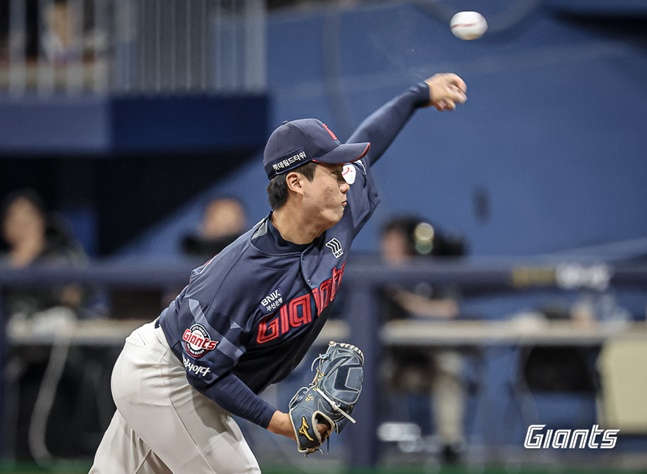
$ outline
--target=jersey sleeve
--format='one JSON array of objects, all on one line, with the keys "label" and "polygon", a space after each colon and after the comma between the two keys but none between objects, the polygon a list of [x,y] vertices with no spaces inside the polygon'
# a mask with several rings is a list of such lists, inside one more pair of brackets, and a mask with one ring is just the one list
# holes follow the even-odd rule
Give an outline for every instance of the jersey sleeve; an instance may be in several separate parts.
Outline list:
[{"label": "jersey sleeve", "polygon": [[429,93],[427,83],[421,82],[393,99],[366,118],[349,139],[348,143],[367,142],[371,143],[370,149],[364,158],[353,163],[345,165],[344,174],[347,181],[351,185],[348,194],[348,200],[350,208],[346,210],[343,219],[352,230],[351,239],[356,236],[372,214],[380,201],[371,172],[371,167],[384,153],[414,113],[417,108],[427,105],[429,101]]},{"label": "jersey sleeve", "polygon": [[235,375],[230,373],[218,379],[214,384],[204,388],[202,392],[204,394],[230,413],[257,424],[263,428],[267,428],[276,409],[257,395]]},{"label": "jersey sleeve", "polygon": [[193,387],[231,413],[267,428],[275,409],[256,394],[231,372],[245,350],[245,341],[248,336],[246,330],[227,316],[216,312],[208,305],[187,297],[182,304],[181,311],[190,311],[194,323],[183,331],[181,347],[182,357],[188,382]]},{"label": "jersey sleeve", "polygon": [[376,162],[385,152],[412,116],[417,108],[426,106],[429,102],[429,91],[426,83],[422,82],[413,86],[381,107],[363,121],[349,139],[348,143],[370,142],[371,146],[367,155],[363,161],[370,166]]}]

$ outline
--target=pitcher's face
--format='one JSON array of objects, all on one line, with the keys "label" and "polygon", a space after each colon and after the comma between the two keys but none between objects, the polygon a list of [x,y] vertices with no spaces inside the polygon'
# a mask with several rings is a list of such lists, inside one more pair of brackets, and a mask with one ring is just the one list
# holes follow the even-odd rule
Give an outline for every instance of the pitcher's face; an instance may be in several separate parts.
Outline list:
[{"label": "pitcher's face", "polygon": [[322,231],[332,227],[340,221],[347,205],[347,193],[351,186],[344,179],[343,174],[343,165],[339,164],[318,164],[312,181],[304,180],[303,184],[304,188],[304,197],[303,202],[306,207],[308,214],[322,229]]}]

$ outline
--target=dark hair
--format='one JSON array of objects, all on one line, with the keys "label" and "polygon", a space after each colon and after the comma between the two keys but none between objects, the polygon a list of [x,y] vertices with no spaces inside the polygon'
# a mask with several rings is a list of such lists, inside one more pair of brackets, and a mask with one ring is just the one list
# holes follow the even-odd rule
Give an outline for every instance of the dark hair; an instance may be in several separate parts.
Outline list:
[{"label": "dark hair", "polygon": [[[272,210],[277,210],[284,206],[287,201],[288,195],[288,189],[286,181],[286,174],[278,175],[271,179],[267,187],[267,191],[269,203]],[[302,174],[309,181],[313,180],[317,164],[314,162],[309,162],[293,170]]]}]

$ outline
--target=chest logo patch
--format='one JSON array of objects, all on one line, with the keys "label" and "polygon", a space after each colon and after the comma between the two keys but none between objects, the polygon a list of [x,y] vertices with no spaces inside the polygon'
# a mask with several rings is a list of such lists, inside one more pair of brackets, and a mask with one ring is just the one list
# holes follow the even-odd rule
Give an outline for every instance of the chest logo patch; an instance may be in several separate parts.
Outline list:
[{"label": "chest logo patch", "polygon": [[333,238],[325,244],[332,252],[334,257],[337,258],[341,257],[343,254],[343,249],[341,243],[338,239],[334,238]]},{"label": "chest logo patch", "polygon": [[212,340],[206,328],[200,324],[194,324],[183,333],[182,339],[184,343],[184,347],[188,355],[194,358],[200,358],[207,352],[214,349],[219,341]]},{"label": "chest logo patch", "polygon": [[273,291],[264,298],[262,299],[261,304],[268,314],[269,313],[274,311],[283,304],[283,298],[279,289]]}]

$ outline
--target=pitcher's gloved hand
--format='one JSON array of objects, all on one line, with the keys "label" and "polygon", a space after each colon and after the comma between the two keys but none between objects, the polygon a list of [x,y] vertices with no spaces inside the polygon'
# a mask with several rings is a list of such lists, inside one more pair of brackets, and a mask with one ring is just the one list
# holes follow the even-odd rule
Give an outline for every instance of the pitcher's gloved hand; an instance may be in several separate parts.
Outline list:
[{"label": "pitcher's gloved hand", "polygon": [[349,421],[355,423],[351,416],[362,389],[364,356],[360,349],[350,344],[338,343],[331,341],[326,352],[313,360],[313,368],[318,363],[315,377],[309,386],[301,388],[290,401],[289,413],[297,440],[297,450],[307,455],[318,450],[332,432],[340,433]]}]

